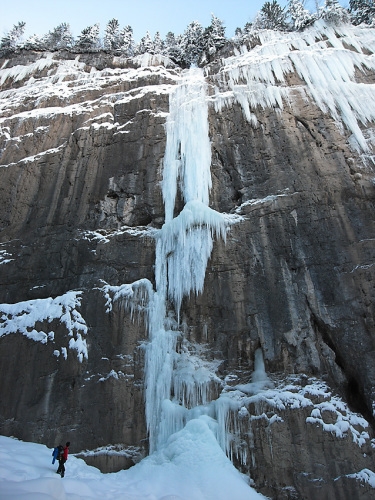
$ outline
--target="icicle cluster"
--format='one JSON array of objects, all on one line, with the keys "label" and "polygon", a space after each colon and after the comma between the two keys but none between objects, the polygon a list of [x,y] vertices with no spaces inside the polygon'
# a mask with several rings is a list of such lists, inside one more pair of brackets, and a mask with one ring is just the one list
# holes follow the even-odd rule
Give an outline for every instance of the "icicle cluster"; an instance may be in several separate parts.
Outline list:
[{"label": "icicle cluster", "polygon": [[106,285],[101,287],[106,299],[106,312],[112,312],[113,302],[122,301],[125,309],[130,312],[131,319],[135,320],[136,314],[138,321],[141,315],[146,315],[147,320],[150,315],[150,311],[149,306],[152,301],[154,292],[152,284],[149,280],[144,278],[130,284],[125,284],[118,286],[114,286]]},{"label": "icicle cluster", "polygon": [[178,315],[183,297],[191,292],[200,293],[203,289],[206,268],[213,246],[213,236],[219,236],[225,239],[226,229],[226,222],[224,217],[196,199],[187,203],[179,215],[165,224],[158,235],[157,248],[157,274],[156,278],[158,287],[165,290],[167,296],[175,306]]},{"label": "icicle cluster", "polygon": [[166,124],[167,140],[164,162],[162,189],[165,206],[165,218],[167,223],[172,221],[177,191],[179,187],[185,202],[196,200],[208,206],[211,183],[210,165],[211,161],[211,150],[208,132],[208,121],[207,116],[208,112],[206,98],[206,85],[201,70],[193,69],[188,72],[183,83],[170,95],[170,114]]},{"label": "icicle cluster", "polygon": [[282,109],[285,102],[291,104],[290,92],[295,91],[286,83],[286,75],[296,72],[307,85],[297,89],[314,100],[323,113],[329,113],[340,127],[342,122],[353,135],[360,149],[368,152],[368,146],[359,125],[375,120],[375,89],[373,85],[356,83],[355,78],[356,71],[364,72],[368,69],[375,70],[375,60],[372,54],[375,52],[375,38],[371,28],[344,25],[334,26],[320,20],[302,32],[279,33],[275,31],[265,30],[258,33],[261,44],[248,52],[246,47],[242,47],[242,53],[223,60],[223,67],[215,98],[215,105],[218,110],[236,100],[241,105],[246,119],[255,126],[257,121],[255,112],[257,108],[273,107]]}]

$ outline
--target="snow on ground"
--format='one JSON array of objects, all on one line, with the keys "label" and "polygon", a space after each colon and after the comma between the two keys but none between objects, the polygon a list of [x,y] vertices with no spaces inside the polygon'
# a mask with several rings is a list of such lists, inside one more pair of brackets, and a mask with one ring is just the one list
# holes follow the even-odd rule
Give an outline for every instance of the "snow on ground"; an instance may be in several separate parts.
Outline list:
[{"label": "snow on ground", "polygon": [[23,442],[7,437],[0,436],[0,500],[45,500],[49,499],[64,500],[114,499],[121,500],[258,500],[266,498],[248,485],[246,479],[234,467],[219,446],[211,429],[215,422],[207,416],[190,421],[183,430],[173,435],[161,450],[146,458],[129,470],[104,475],[97,469],[87,465],[83,460],[70,455],[66,467],[66,474],[62,480],[56,473],[57,466],[52,464],[52,450],[43,445]]}]

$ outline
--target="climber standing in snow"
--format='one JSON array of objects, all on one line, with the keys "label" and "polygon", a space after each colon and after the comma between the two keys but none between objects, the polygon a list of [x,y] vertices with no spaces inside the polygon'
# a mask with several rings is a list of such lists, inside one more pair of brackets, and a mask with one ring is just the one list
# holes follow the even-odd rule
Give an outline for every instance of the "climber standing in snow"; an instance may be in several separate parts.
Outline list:
[{"label": "climber standing in snow", "polygon": [[66,444],[63,448],[62,452],[60,452],[58,456],[59,466],[57,471],[56,472],[61,474],[62,479],[63,478],[65,474],[65,463],[68,459],[69,450],[70,442],[66,442]]}]

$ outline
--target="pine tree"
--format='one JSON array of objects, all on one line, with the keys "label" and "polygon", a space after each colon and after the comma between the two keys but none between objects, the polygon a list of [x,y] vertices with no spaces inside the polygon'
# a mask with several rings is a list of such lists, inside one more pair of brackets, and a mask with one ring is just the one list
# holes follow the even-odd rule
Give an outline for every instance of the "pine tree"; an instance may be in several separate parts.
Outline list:
[{"label": "pine tree", "polygon": [[104,35],[103,43],[104,49],[115,52],[119,49],[120,45],[120,30],[119,21],[115,19],[111,19],[107,24]]},{"label": "pine tree", "polygon": [[99,24],[95,24],[84,29],[79,36],[76,43],[76,47],[79,51],[86,52],[91,52],[99,50],[100,46],[99,31]]},{"label": "pine tree", "polygon": [[375,25],[375,4],[374,0],[349,0],[349,11],[351,14],[351,19],[354,25],[358,25],[364,23],[370,25]]},{"label": "pine tree", "polygon": [[216,52],[225,45],[226,41],[225,32],[225,28],[222,21],[212,14],[211,17],[211,24],[204,30],[203,35],[203,47],[205,52],[206,60],[209,61]]},{"label": "pine tree", "polygon": [[243,29],[239,27],[238,26],[235,30],[235,34],[233,38],[234,44],[238,46],[242,45],[246,37],[245,28]]},{"label": "pine tree", "polygon": [[188,25],[181,38],[181,46],[183,57],[183,64],[189,67],[193,65],[197,65],[202,55],[204,48],[203,29],[200,23],[195,20]]},{"label": "pine tree", "polygon": [[27,50],[43,51],[44,50],[51,50],[48,44],[47,43],[46,36],[42,37],[38,35],[34,34],[27,38],[27,39],[23,44],[23,48]]},{"label": "pine tree", "polygon": [[249,22],[247,22],[244,27],[242,31],[242,33],[243,39],[244,39],[248,38],[251,33],[254,29],[253,23]]},{"label": "pine tree", "polygon": [[235,29],[235,33],[234,38],[237,40],[241,40],[243,36],[243,30],[239,27],[238,27]]},{"label": "pine tree", "polygon": [[176,37],[173,32],[168,32],[164,41],[163,54],[168,57],[174,62],[180,66],[183,62],[183,57],[181,45],[181,36]]},{"label": "pine tree", "polygon": [[154,44],[150,34],[148,30],[145,36],[141,38],[140,42],[137,48],[137,52],[140,54],[148,53],[150,54],[154,54],[155,52]]},{"label": "pine tree", "polygon": [[120,31],[120,36],[119,34],[120,42],[119,50],[121,54],[127,57],[131,57],[134,56],[135,52],[135,43],[133,37],[133,31],[132,26],[128,25]]},{"label": "pine tree", "polygon": [[261,9],[258,13],[254,21],[253,29],[261,29],[286,30],[288,27],[287,18],[287,14],[284,7],[283,9],[278,3],[277,0],[273,0],[272,2],[268,1],[263,5]]},{"label": "pine tree", "polygon": [[4,52],[17,50],[16,49],[24,33],[26,24],[25,22],[19,22],[14,25],[12,29],[1,39],[0,46],[0,50]]},{"label": "pine tree", "polygon": [[293,24],[293,28],[296,30],[301,30],[315,21],[316,17],[304,8],[304,4],[299,0],[289,0],[287,12],[292,20]]},{"label": "pine tree", "polygon": [[48,50],[68,49],[72,47],[74,43],[74,39],[71,31],[69,23],[62,23],[43,37],[43,41]]},{"label": "pine tree", "polygon": [[153,42],[155,54],[162,54],[163,52],[164,44],[162,40],[159,32],[156,32]]},{"label": "pine tree", "polygon": [[350,22],[350,18],[349,14],[347,10],[341,6],[337,0],[326,0],[324,6],[319,10],[320,17],[331,24],[336,25]]}]

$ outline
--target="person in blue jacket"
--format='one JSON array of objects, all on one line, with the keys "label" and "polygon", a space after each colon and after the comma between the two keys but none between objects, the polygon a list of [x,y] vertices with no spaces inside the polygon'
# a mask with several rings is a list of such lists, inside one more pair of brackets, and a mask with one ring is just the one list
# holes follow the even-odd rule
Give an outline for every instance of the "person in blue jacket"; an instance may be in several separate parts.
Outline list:
[{"label": "person in blue jacket", "polygon": [[56,460],[57,460],[59,455],[59,451],[61,448],[61,450],[63,449],[62,445],[61,445],[54,447],[52,454],[53,459],[52,460],[52,464],[54,464]]}]

